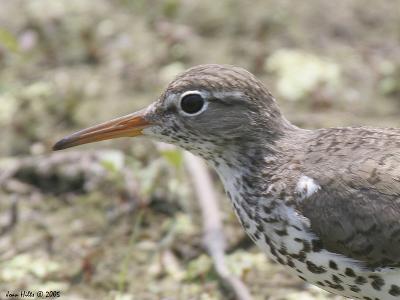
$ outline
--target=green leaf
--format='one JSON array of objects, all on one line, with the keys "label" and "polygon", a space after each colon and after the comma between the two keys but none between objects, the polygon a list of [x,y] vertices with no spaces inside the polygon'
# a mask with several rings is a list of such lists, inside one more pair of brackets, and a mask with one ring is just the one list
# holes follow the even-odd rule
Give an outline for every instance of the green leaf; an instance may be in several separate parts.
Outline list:
[{"label": "green leaf", "polygon": [[162,156],[172,165],[177,168],[179,168],[182,166],[183,162],[183,156],[182,151],[178,150],[164,150],[162,151],[161,152]]},{"label": "green leaf", "polygon": [[18,43],[16,37],[10,32],[2,28],[0,28],[0,44],[10,51],[14,52],[18,52]]},{"label": "green leaf", "polygon": [[211,276],[210,272],[212,271],[212,262],[210,257],[206,255],[202,254],[204,255],[201,255],[197,258],[191,261],[188,265],[186,275],[186,280],[193,281],[200,279],[198,278],[203,278],[208,275],[209,276]]},{"label": "green leaf", "polygon": [[125,162],[125,157],[123,153],[119,151],[104,151],[98,154],[100,158],[101,162],[101,165],[108,171],[114,173],[121,171],[124,166]]},{"label": "green leaf", "polygon": [[268,71],[275,72],[278,78],[277,86],[281,95],[290,100],[299,100],[305,98],[316,89],[321,86],[334,90],[337,89],[340,83],[340,67],[335,63],[324,58],[306,52],[289,49],[280,49],[273,53],[266,61],[266,67]]}]

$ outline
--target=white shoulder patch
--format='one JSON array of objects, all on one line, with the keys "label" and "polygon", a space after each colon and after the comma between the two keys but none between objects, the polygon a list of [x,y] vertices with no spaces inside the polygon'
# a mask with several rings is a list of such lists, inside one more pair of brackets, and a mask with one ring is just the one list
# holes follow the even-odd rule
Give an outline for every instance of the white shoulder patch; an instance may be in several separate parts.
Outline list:
[{"label": "white shoulder patch", "polygon": [[307,176],[303,175],[302,175],[299,180],[296,187],[296,191],[299,195],[301,199],[302,200],[308,197],[309,197],[316,192],[321,188],[313,179]]}]

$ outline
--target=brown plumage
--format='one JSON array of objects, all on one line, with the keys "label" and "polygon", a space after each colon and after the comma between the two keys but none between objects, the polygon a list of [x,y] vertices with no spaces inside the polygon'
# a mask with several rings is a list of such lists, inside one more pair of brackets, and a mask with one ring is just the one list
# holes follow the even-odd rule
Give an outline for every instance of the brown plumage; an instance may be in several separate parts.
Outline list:
[{"label": "brown plumage", "polygon": [[327,249],[364,262],[370,267],[400,266],[400,129],[336,128],[312,131],[310,138],[304,141],[306,146],[303,161],[306,172],[311,178],[316,178],[321,187],[320,191],[302,202],[299,208],[305,217],[310,219],[312,229],[320,238]]},{"label": "brown plumage", "polygon": [[144,110],[76,133],[58,142],[54,148],[58,150],[85,143],[122,136],[133,136],[141,134],[180,146],[206,159],[218,172],[235,211],[246,232],[260,248],[299,277],[333,293],[359,299],[400,299],[400,129],[338,128],[311,130],[301,129],[293,125],[283,117],[275,101],[264,85],[248,72],[238,67],[215,65],[205,65],[192,68],[175,79],[157,101]]}]

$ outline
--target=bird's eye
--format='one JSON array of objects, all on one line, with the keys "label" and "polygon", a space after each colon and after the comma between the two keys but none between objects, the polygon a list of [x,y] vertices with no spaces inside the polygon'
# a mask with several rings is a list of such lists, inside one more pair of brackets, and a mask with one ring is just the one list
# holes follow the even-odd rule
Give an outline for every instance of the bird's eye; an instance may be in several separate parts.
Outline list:
[{"label": "bird's eye", "polygon": [[200,94],[196,93],[195,93],[184,95],[180,102],[181,109],[186,113],[192,115],[197,113],[201,111],[205,103],[204,99],[203,98]]}]

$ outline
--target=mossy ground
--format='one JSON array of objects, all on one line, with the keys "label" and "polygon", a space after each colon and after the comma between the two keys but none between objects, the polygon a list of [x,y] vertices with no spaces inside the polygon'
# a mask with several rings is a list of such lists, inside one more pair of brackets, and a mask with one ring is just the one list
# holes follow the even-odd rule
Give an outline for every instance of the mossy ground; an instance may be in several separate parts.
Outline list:
[{"label": "mossy ground", "polygon": [[[221,1],[67,0],[5,0],[1,2],[0,19],[0,299],[4,299],[6,291],[31,290],[61,290],[62,299],[223,299],[229,298],[221,287],[201,244],[201,221],[198,207],[183,165],[180,151],[142,139],[105,142],[55,154],[50,151],[51,145],[66,133],[143,107],[155,99],[175,74],[193,65],[204,63],[222,63],[239,65],[255,73],[275,95],[286,116],[297,125],[311,128],[348,125],[399,126],[400,101],[400,1],[343,0],[337,1],[245,1],[225,0]],[[342,299],[305,285],[298,279],[291,276],[281,267],[271,262],[247,241],[222,191],[222,187],[217,184],[229,248],[228,261],[230,267],[247,285],[256,299]]]}]

